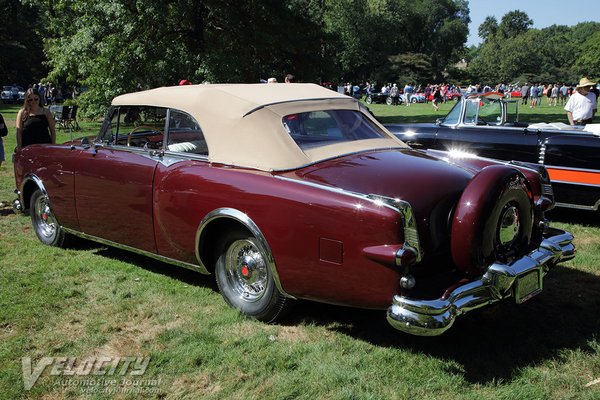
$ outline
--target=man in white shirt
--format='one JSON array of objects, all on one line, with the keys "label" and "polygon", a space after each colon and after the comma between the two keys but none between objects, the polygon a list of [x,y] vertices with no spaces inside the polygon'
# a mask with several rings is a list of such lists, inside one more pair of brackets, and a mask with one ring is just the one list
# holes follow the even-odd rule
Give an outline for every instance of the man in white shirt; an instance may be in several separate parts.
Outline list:
[{"label": "man in white shirt", "polygon": [[578,125],[584,125],[592,122],[595,113],[597,108],[596,97],[590,90],[595,83],[586,78],[582,78],[576,88],[576,90],[570,98],[564,108],[567,112],[569,121],[571,126]]}]

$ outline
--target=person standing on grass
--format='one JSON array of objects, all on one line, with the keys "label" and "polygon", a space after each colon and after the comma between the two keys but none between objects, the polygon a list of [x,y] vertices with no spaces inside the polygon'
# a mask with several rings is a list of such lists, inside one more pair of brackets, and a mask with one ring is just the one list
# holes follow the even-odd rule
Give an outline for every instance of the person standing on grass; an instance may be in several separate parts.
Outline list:
[{"label": "person standing on grass", "polygon": [[562,83],[561,87],[559,89],[559,98],[561,105],[564,105],[566,103],[568,94],[568,88],[565,83]]},{"label": "person standing on grass", "polygon": [[0,114],[0,168],[2,164],[2,163],[5,159],[4,149],[3,142],[3,137],[7,136],[8,132],[8,129],[3,118],[2,114]]},{"label": "person standing on grass", "polygon": [[433,93],[432,104],[436,112],[437,111],[439,110],[439,106],[438,105],[440,101],[441,103],[442,97],[441,91],[439,87],[439,86],[436,85],[433,90]]},{"label": "person standing on grass", "polygon": [[558,84],[555,84],[549,88],[549,93],[551,93],[551,98],[550,105],[555,106],[557,105],[557,101],[559,94],[559,89]]},{"label": "person standing on grass", "polygon": [[587,78],[582,78],[567,103],[564,108],[567,111],[567,115],[571,126],[588,124],[592,122],[597,106],[596,98],[595,94],[591,93],[591,88],[596,85]]},{"label": "person standing on grass", "polygon": [[48,109],[41,106],[41,99],[39,93],[29,88],[26,93],[23,107],[18,112],[16,121],[17,135],[17,149],[33,144],[41,144],[45,143],[56,144],[56,139],[55,122],[52,115]]},{"label": "person standing on grass", "polygon": [[530,91],[530,87],[526,82],[521,88],[521,95],[522,99],[521,104],[523,105],[527,105]]}]

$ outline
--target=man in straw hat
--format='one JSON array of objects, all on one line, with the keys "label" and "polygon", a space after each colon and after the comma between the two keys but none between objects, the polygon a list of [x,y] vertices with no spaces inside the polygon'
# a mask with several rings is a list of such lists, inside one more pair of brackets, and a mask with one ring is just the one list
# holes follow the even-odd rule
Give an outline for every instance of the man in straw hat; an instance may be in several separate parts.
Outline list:
[{"label": "man in straw hat", "polygon": [[597,84],[592,82],[587,78],[582,78],[576,88],[576,90],[570,98],[564,108],[567,112],[569,121],[571,126],[578,125],[584,125],[592,122],[595,113],[597,108],[596,96],[590,92],[591,88]]}]

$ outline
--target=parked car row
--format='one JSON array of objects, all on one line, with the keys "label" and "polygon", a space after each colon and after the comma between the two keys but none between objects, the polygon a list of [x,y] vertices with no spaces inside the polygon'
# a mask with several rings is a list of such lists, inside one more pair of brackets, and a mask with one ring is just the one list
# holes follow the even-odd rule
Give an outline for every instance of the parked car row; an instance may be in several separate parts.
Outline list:
[{"label": "parked car row", "polygon": [[19,86],[14,85],[12,86],[3,86],[0,98],[4,104],[8,104],[23,103],[25,96],[25,92],[23,88]]},{"label": "parked car row", "polygon": [[63,246],[68,236],[78,236],[125,249],[213,276],[225,301],[245,315],[268,322],[278,319],[296,298],[355,307],[386,310],[387,319],[394,328],[414,335],[439,335],[451,327],[458,316],[508,298],[520,304],[541,293],[545,276],[558,263],[575,257],[572,234],[550,227],[544,215],[555,203],[545,167],[458,156],[436,150],[413,149],[379,123],[358,100],[312,84],[258,85],[196,85],[161,88],[115,97],[99,134],[57,145],[32,145],[15,151],[16,210],[29,210],[36,236],[46,245]]},{"label": "parked car row", "polygon": [[[388,94],[380,93],[368,93],[365,97],[365,102],[368,104],[383,104],[392,105],[393,101],[392,97]],[[414,104],[417,103],[424,103],[427,101],[431,102],[434,99],[432,94],[427,95],[427,96],[423,93],[415,93],[410,96],[410,102]],[[463,94],[456,92],[450,92],[446,94],[446,100],[459,101]],[[398,104],[405,103],[405,97],[401,93],[398,99]]]}]

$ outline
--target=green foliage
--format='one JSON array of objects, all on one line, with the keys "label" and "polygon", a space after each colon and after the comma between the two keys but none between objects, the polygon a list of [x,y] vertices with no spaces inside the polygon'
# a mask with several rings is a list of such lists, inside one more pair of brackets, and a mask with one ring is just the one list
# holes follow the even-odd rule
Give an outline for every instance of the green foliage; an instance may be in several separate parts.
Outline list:
[{"label": "green foliage", "polygon": [[586,41],[581,45],[581,51],[575,65],[577,71],[580,75],[589,77],[600,78],[600,29],[586,39]]},{"label": "green foliage", "polygon": [[511,11],[504,15],[498,27],[498,32],[500,36],[505,39],[515,37],[521,34],[526,32],[533,23],[526,13],[519,10]]},{"label": "green foliage", "polygon": [[[49,77],[52,81],[83,85],[88,89],[79,99],[83,114],[99,116],[115,95],[144,88],[176,84],[181,78],[195,82],[254,82],[273,76],[281,79],[287,73],[293,73],[302,81],[366,80],[375,77],[382,80],[394,80],[402,76],[411,76],[422,80],[440,77],[445,68],[456,60],[468,33],[468,2],[464,0],[240,0],[208,0],[200,2],[189,0],[99,0],[92,2],[81,0],[59,0],[48,2],[21,1],[36,6],[47,32],[46,53],[50,70]],[[401,70],[390,64],[389,57],[397,55],[424,54],[424,58],[403,66]]]},{"label": "green foliage", "polygon": [[494,19],[490,16],[479,28],[480,35],[486,40],[479,48],[471,49],[468,54],[471,61],[468,70],[473,80],[488,83],[525,81],[546,82],[576,82],[583,76],[597,76],[600,60],[598,56],[599,52],[598,37],[595,33],[600,32],[600,23],[585,22],[571,27],[554,25],[543,29],[528,29],[532,22],[525,13],[517,10],[506,13],[494,34]]},{"label": "green foliage", "polygon": [[480,38],[482,38],[485,42],[489,38],[497,33],[498,29],[498,23],[495,17],[491,16],[487,16],[483,23],[479,26],[478,30],[478,34]]},{"label": "green foliage", "polygon": [[18,0],[2,0],[0,4],[0,14],[1,18],[0,29],[0,84],[14,84],[25,85],[31,82],[38,82],[48,73],[43,63],[44,59],[42,49],[43,43],[41,38],[44,33],[45,26],[39,23],[37,9],[24,5]]},{"label": "green foliage", "polygon": [[[493,83],[523,80],[575,82],[582,76],[600,76],[598,35],[600,22],[584,22],[572,27],[554,25],[540,30],[531,28],[533,22],[526,13],[516,10],[508,13],[499,21],[489,16],[478,28],[484,43],[478,47],[464,48],[470,20],[468,0],[203,0],[97,0],[93,2],[78,0],[35,1],[31,0],[5,0],[0,3],[0,15],[5,16],[0,31],[0,84],[50,81],[59,85],[82,86],[87,89],[78,99],[82,116],[97,117],[103,114],[112,98],[123,93],[148,88],[175,84],[183,78],[195,82],[254,82],[274,76],[281,80],[285,74],[292,73],[304,82],[337,81],[417,82],[448,81],[468,83],[475,81]],[[457,70],[453,65],[463,57],[471,63],[466,71]]]}]

